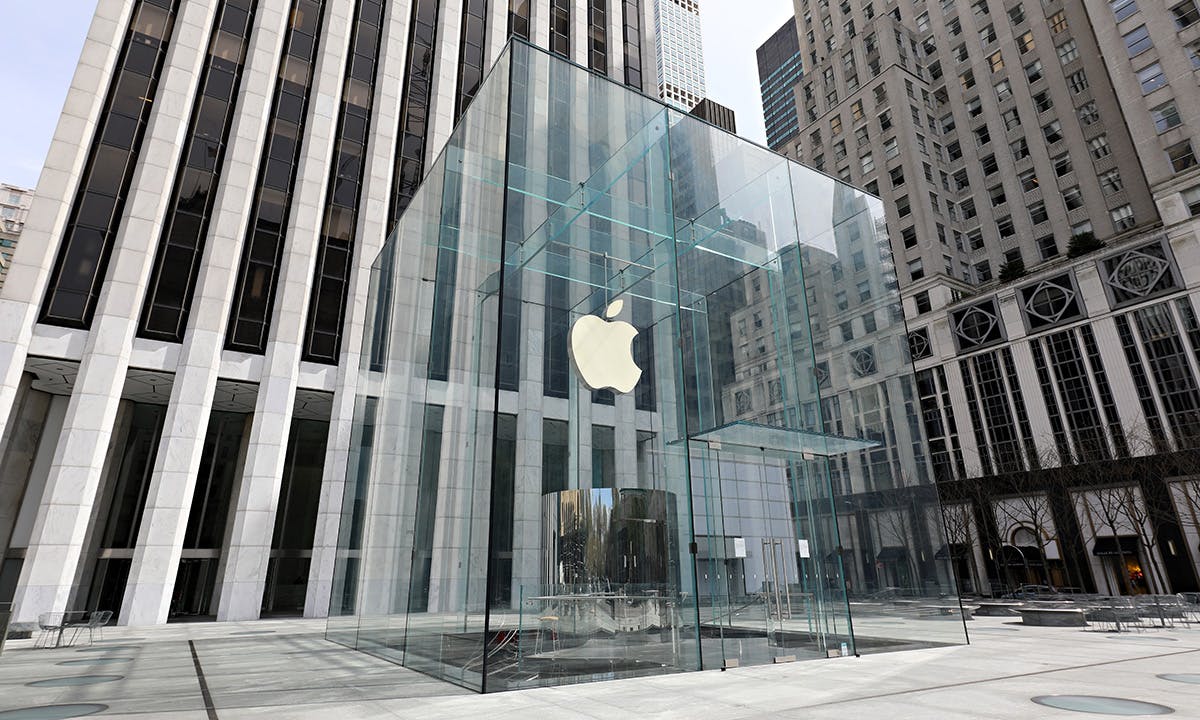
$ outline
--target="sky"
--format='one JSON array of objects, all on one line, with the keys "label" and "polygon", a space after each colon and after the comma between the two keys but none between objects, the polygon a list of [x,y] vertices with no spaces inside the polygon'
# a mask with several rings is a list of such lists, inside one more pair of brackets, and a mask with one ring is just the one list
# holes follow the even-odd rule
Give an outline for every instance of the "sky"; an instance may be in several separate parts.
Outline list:
[{"label": "sky", "polygon": [[[5,68],[4,90],[7,101],[0,108],[0,182],[31,188],[35,186],[60,113],[97,0],[0,0],[0,25],[4,30],[4,39],[0,43],[0,67]],[[701,13],[708,97],[735,110],[739,135],[766,144],[755,56],[756,49],[792,14],[792,0],[701,0]]]}]

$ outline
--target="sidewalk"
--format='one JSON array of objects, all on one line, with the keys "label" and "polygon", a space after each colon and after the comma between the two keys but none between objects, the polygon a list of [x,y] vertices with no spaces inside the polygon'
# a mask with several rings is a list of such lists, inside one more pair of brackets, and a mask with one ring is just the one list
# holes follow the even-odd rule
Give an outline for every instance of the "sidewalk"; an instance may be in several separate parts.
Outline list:
[{"label": "sidewalk", "polygon": [[[479,696],[323,640],[324,622],[302,620],[106,629],[104,641],[88,647],[33,651],[30,641],[13,641],[0,659],[0,720],[7,720],[5,710],[60,703],[104,704],[93,717],[186,720],[257,718],[471,718],[506,719],[655,717],[664,718],[922,718],[1080,718],[1104,716],[1056,709],[1032,703],[1034,696],[1073,694],[1115,697],[1162,704],[1174,709],[1173,718],[1200,718],[1200,685],[1159,678],[1165,674],[1190,674],[1200,684],[1200,626],[1117,634],[1072,629],[1023,627],[1013,618],[980,618],[970,623],[972,645],[717,671],[699,672]],[[120,676],[110,681],[71,687],[30,687],[27,682],[83,675]]]}]

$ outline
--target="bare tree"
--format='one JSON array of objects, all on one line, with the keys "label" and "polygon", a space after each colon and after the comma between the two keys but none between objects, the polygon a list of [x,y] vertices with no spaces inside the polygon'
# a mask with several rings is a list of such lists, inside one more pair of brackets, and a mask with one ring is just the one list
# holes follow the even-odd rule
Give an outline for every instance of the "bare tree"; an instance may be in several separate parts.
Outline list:
[{"label": "bare tree", "polygon": [[981,591],[981,586],[974,551],[975,547],[971,507],[967,502],[951,505],[943,505],[941,514],[950,558],[954,558],[955,547],[966,547],[968,567],[973,590],[977,593]]}]

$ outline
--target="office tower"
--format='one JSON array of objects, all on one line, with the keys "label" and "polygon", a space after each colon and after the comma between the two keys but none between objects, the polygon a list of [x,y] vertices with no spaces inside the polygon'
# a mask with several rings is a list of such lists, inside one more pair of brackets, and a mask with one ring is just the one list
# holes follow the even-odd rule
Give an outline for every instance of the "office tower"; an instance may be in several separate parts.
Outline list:
[{"label": "office tower", "polygon": [[[1029,583],[1113,594],[1196,590],[1200,582],[1200,530],[1194,520],[1200,489],[1193,481],[1200,407],[1200,330],[1196,308],[1197,260],[1195,132],[1197,11],[1192,1],[1166,8],[1149,3],[967,0],[881,2],[808,0],[796,6],[806,72],[796,95],[803,128],[786,152],[883,197],[907,316],[924,426],[946,509],[948,544],[945,550],[967,592],[994,593]],[[849,347],[872,330],[849,316],[843,319],[841,343]]]},{"label": "office tower", "polygon": [[681,110],[688,111],[706,97],[704,57],[698,0],[652,0],[654,30],[656,41],[657,91],[660,98]]},{"label": "office tower", "polygon": [[15,622],[30,622],[44,611],[100,607],[117,611],[124,625],[189,618],[248,619],[264,614],[324,615],[328,605],[366,309],[367,268],[511,33],[640,89],[648,71],[650,37],[638,0],[467,2],[354,0],[100,0],[0,301],[0,438],[3,468],[1,597],[15,600]]},{"label": "office tower", "polygon": [[700,118],[715,125],[728,132],[736,134],[736,117],[733,110],[709,99],[704,99],[690,110],[690,114]]},{"label": "office tower", "polygon": [[756,51],[758,72],[768,147],[781,152],[799,131],[799,122],[795,92],[802,75],[803,67],[795,18],[790,18]]},{"label": "office tower", "polygon": [[33,191],[8,184],[0,184],[0,287],[3,286],[15,249],[20,234],[25,222],[33,197]]}]

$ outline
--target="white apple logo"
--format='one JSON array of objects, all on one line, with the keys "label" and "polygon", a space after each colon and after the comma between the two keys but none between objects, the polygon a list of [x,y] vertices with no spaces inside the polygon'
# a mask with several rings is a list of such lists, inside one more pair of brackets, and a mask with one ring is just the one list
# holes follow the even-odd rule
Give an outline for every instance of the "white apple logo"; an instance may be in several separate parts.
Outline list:
[{"label": "white apple logo", "polygon": [[[586,387],[591,390],[610,388],[621,394],[629,392],[635,387],[643,371],[634,362],[632,352],[632,341],[638,332],[632,324],[622,321],[607,321],[595,315],[586,315],[577,319],[569,333],[569,354],[576,372]],[[624,300],[615,300],[605,310],[605,317],[611,319],[621,312]]]}]

